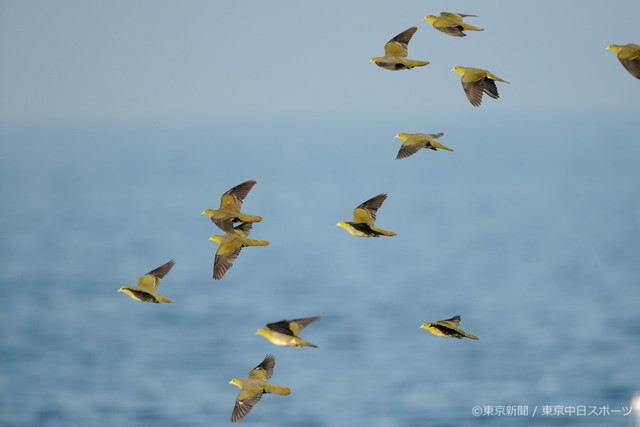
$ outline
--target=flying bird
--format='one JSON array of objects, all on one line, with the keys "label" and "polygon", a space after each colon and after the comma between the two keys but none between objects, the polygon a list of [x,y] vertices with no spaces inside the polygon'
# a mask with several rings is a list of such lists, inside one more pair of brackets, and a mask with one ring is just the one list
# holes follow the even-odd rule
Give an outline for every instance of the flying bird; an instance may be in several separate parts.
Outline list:
[{"label": "flying bird", "polygon": [[209,240],[214,241],[220,245],[215,254],[213,272],[213,279],[221,279],[229,269],[240,253],[242,248],[248,246],[264,246],[269,245],[268,241],[255,240],[247,238],[253,225],[245,222],[233,228],[223,235],[212,235]]},{"label": "flying bird", "polygon": [[431,134],[415,133],[399,133],[394,137],[404,141],[401,146],[395,159],[402,159],[412,155],[422,148],[425,148],[437,151],[437,149],[442,149],[450,151],[454,151],[453,150],[439,143],[436,139],[444,135],[444,133]]},{"label": "flying bird", "polygon": [[304,318],[289,320],[284,320],[267,324],[267,328],[261,328],[257,330],[256,334],[262,335],[272,343],[279,346],[292,346],[298,348],[302,348],[303,346],[318,347],[318,346],[304,340],[298,336],[301,330],[309,324],[319,319],[320,319],[319,315],[314,317]]},{"label": "flying bird", "polygon": [[618,59],[627,71],[633,76],[640,79],[640,45],[634,44],[616,45],[612,45],[607,46],[607,50],[610,50],[617,54]]},{"label": "flying bird", "polygon": [[175,264],[174,260],[170,261],[140,277],[136,286],[121,286],[118,290],[118,292],[122,292],[134,299],[139,301],[157,303],[161,302],[168,303],[173,303],[174,301],[164,297],[155,292],[164,276],[168,273]]},{"label": "flying bird", "polygon": [[456,66],[451,70],[461,75],[461,80],[464,91],[472,105],[477,107],[481,105],[483,93],[495,99],[499,99],[499,96],[495,81],[510,83],[485,70],[476,68]]},{"label": "flying bird", "polygon": [[387,197],[387,194],[382,193],[360,204],[353,212],[353,221],[349,222],[345,221],[339,221],[336,225],[343,228],[351,234],[360,237],[377,237],[381,235],[390,236],[394,236],[398,233],[387,231],[374,227],[377,211],[380,208]]},{"label": "flying bird", "polygon": [[249,180],[238,185],[228,190],[221,197],[220,206],[217,210],[208,209],[204,210],[201,214],[209,216],[214,223],[221,229],[226,232],[232,231],[234,223],[241,222],[258,222],[262,221],[262,217],[256,216],[246,215],[240,212],[243,201],[249,192],[257,182],[254,180]]},{"label": "flying bird", "polygon": [[427,330],[437,336],[454,338],[461,339],[464,337],[476,340],[480,339],[473,335],[467,333],[458,328],[461,318],[458,314],[450,319],[442,320],[432,323],[423,323],[420,327]]},{"label": "flying bird", "polygon": [[476,31],[483,31],[484,29],[467,24],[463,20],[464,17],[475,17],[476,15],[446,12],[441,12],[440,16],[428,15],[424,17],[424,21],[431,23],[433,27],[442,32],[451,36],[462,37],[466,36],[463,30]]},{"label": "flying bird", "polygon": [[237,397],[231,418],[231,422],[236,422],[244,417],[251,411],[253,407],[261,398],[264,393],[272,393],[282,395],[289,395],[291,392],[289,388],[271,384],[267,381],[271,378],[275,364],[275,357],[272,355],[267,355],[264,360],[249,373],[247,379],[241,379],[235,378],[230,381],[230,383],[242,389]]},{"label": "flying bird", "polygon": [[414,34],[418,28],[414,26],[402,32],[387,42],[384,47],[385,55],[382,57],[377,57],[371,58],[369,62],[373,63],[382,68],[389,70],[397,70],[410,69],[414,67],[426,66],[430,62],[409,59],[407,58],[408,52],[408,44]]}]

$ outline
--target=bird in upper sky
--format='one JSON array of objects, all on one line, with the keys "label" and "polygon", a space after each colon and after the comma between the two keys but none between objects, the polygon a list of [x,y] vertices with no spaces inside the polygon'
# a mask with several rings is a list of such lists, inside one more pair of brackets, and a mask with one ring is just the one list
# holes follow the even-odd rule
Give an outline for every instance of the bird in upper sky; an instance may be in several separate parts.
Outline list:
[{"label": "bird in upper sky", "polygon": [[216,242],[220,245],[215,254],[213,272],[214,279],[221,279],[229,269],[240,253],[242,248],[248,246],[266,246],[271,242],[258,240],[249,239],[248,236],[253,224],[245,222],[233,228],[223,235],[213,235],[208,239]]},{"label": "bird in upper sky", "polygon": [[640,45],[635,44],[615,45],[611,44],[606,49],[615,52],[619,60],[626,70],[633,76],[640,79]]},{"label": "bird in upper sky", "polygon": [[282,395],[289,395],[291,392],[288,387],[273,385],[268,382],[272,375],[275,364],[275,357],[272,355],[267,355],[264,360],[249,373],[247,379],[241,379],[235,378],[228,382],[242,389],[236,399],[231,419],[233,423],[245,417],[251,411],[253,407],[261,398],[264,393],[270,393]]},{"label": "bird in upper sky", "polygon": [[497,100],[499,96],[495,81],[511,83],[496,76],[487,70],[469,67],[456,66],[451,70],[461,75],[461,80],[464,91],[472,105],[477,107],[481,105],[482,97],[484,93]]},{"label": "bird in upper sky", "polygon": [[243,201],[249,192],[257,182],[254,180],[249,180],[238,185],[228,190],[221,196],[220,207],[216,210],[208,209],[204,210],[201,214],[209,216],[216,225],[225,232],[229,232],[233,230],[233,224],[237,222],[258,222],[262,221],[262,217],[256,216],[246,215],[240,212]]},{"label": "bird in upper sky", "polygon": [[118,290],[118,292],[122,292],[134,299],[139,301],[157,303],[161,302],[168,303],[173,303],[174,301],[164,297],[155,292],[164,276],[168,273],[175,264],[175,260],[170,260],[170,261],[140,277],[136,286],[121,286]]},{"label": "bird in upper sky", "polygon": [[351,234],[360,237],[377,237],[381,235],[390,236],[394,236],[398,233],[387,231],[374,227],[377,210],[380,208],[387,197],[387,194],[382,193],[360,204],[353,212],[353,221],[349,222],[345,221],[339,221],[336,225],[343,228]]},{"label": "bird in upper sky", "polygon": [[458,328],[461,318],[458,314],[450,319],[442,320],[432,323],[424,323],[419,327],[427,330],[437,336],[454,338],[461,339],[464,337],[476,340],[480,338],[465,332]]},{"label": "bird in upper sky", "polygon": [[320,319],[319,315],[314,317],[304,318],[289,320],[284,320],[267,324],[267,328],[261,328],[257,330],[256,334],[260,334],[266,338],[272,343],[279,346],[292,346],[298,348],[302,348],[303,346],[318,347],[318,346],[304,340],[298,336],[301,330],[309,324],[319,319]]},{"label": "bird in upper sky", "polygon": [[444,33],[452,36],[461,37],[467,36],[466,35],[463,30],[476,31],[483,31],[484,29],[467,24],[463,20],[464,17],[475,17],[475,15],[447,12],[441,12],[440,16],[429,15],[425,16],[423,20],[432,24],[434,28]]},{"label": "bird in upper sky", "polygon": [[425,148],[437,151],[437,149],[442,149],[450,151],[454,151],[451,149],[434,140],[444,135],[444,133],[431,134],[415,133],[399,133],[394,137],[404,141],[399,150],[396,159],[402,159],[412,155],[422,148]]},{"label": "bird in upper sky", "polygon": [[402,32],[387,42],[384,47],[385,55],[382,57],[377,57],[371,58],[369,62],[373,63],[382,68],[389,70],[397,70],[410,69],[414,67],[426,66],[430,62],[409,59],[407,58],[408,52],[408,44],[414,34],[418,28],[414,26]]}]

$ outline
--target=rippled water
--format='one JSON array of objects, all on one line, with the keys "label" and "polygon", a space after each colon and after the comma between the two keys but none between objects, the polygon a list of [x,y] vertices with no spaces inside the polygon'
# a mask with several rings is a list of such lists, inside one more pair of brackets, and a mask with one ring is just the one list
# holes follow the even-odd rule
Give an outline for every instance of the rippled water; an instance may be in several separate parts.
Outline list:
[{"label": "rippled water", "polygon": [[[624,408],[640,385],[640,289],[640,203],[638,195],[640,148],[629,136],[606,127],[607,117],[559,119],[543,131],[525,119],[506,121],[499,134],[476,123],[464,127],[441,121],[443,129],[401,129],[405,131],[445,131],[442,141],[456,152],[420,152],[407,160],[395,161],[398,130],[380,122],[320,121],[206,125],[4,129],[0,192],[3,201],[1,258],[0,426],[187,426],[227,424],[237,392],[227,381],[245,375],[270,352],[278,358],[272,382],[292,388],[290,397],[267,395],[241,423],[268,426],[325,426],[610,425],[627,425],[624,415],[542,416],[543,406]],[[216,244],[206,239],[217,230],[200,212],[216,205],[221,192],[251,177],[259,181],[245,201],[244,212],[265,217],[252,231],[253,238],[272,241],[269,247],[246,248],[222,281],[211,280],[211,264]],[[399,233],[393,238],[357,239],[334,226],[359,203],[383,191],[390,195],[378,214],[378,226]],[[320,348],[299,350],[274,346],[253,332],[267,322],[314,315],[323,316],[301,334]],[[178,263],[162,283],[161,293],[177,303],[153,305],[131,300],[115,290],[174,257]],[[418,328],[421,323],[450,317],[460,313],[463,329],[480,337],[479,341],[442,339]],[[496,408],[513,404],[528,408],[528,416],[472,416],[472,407]]]}]

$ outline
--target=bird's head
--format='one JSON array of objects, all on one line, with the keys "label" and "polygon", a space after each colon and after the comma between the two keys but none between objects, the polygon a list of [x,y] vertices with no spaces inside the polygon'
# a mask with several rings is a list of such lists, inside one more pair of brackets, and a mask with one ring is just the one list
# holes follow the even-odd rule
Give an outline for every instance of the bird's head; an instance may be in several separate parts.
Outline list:
[{"label": "bird's head", "polygon": [[434,24],[433,23],[436,21],[437,17],[432,15],[428,15],[423,18],[424,21]]},{"label": "bird's head", "polygon": [[265,328],[261,328],[256,331],[257,336],[258,335],[260,335],[267,336],[267,335],[269,332],[269,330]]},{"label": "bird's head", "polygon": [[223,236],[217,235],[214,235],[210,236],[209,240],[215,241],[215,242],[220,244]]},{"label": "bird's head", "polygon": [[228,383],[231,384],[232,384],[242,389],[243,381],[242,379],[234,378]]},{"label": "bird's head", "polygon": [[369,60],[369,64],[370,63],[376,64],[377,62],[380,58],[376,57],[372,58]]},{"label": "bird's head", "polygon": [[341,227],[345,229],[349,228],[348,227],[348,225],[346,221],[339,221],[336,225],[336,226]]},{"label": "bird's head", "polygon": [[423,329],[428,329],[433,324],[429,323],[424,323],[419,327]]},{"label": "bird's head", "polygon": [[612,52],[616,53],[619,53],[622,48],[622,46],[618,45],[611,44],[613,45],[607,45],[606,50],[614,51]]},{"label": "bird's head", "polygon": [[404,141],[406,141],[406,140],[408,136],[406,133],[397,133],[394,138],[400,139]]},{"label": "bird's head", "polygon": [[125,292],[125,291],[127,287],[126,286],[122,286],[116,291],[119,292]]},{"label": "bird's head", "polygon": [[465,73],[466,67],[458,66],[454,66],[451,71],[455,72],[461,75],[463,75]]},{"label": "bird's head", "polygon": [[201,211],[201,215],[206,215],[210,217],[214,216],[213,215],[213,210],[209,209],[208,209]]}]

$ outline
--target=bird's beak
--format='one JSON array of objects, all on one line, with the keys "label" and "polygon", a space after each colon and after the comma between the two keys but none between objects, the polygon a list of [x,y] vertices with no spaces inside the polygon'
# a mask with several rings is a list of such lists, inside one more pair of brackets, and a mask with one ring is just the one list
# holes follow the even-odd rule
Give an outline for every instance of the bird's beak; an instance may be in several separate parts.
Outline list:
[{"label": "bird's beak", "polygon": [[233,382],[234,381],[229,381],[228,385],[229,384],[232,384]]}]

